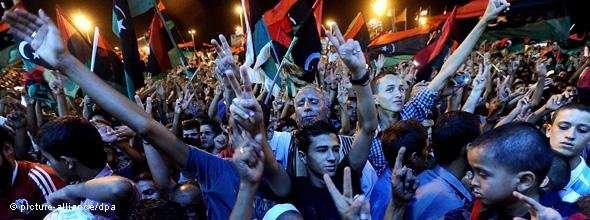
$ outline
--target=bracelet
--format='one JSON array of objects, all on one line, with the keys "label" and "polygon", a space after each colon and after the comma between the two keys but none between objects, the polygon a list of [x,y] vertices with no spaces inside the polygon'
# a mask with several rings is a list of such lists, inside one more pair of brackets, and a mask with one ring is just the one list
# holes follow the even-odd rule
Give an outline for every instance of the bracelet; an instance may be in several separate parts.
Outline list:
[{"label": "bracelet", "polygon": [[350,81],[352,85],[354,85],[367,86],[369,82],[370,76],[369,78],[369,73],[367,70],[364,75],[359,79],[354,79],[356,80],[351,79]]}]

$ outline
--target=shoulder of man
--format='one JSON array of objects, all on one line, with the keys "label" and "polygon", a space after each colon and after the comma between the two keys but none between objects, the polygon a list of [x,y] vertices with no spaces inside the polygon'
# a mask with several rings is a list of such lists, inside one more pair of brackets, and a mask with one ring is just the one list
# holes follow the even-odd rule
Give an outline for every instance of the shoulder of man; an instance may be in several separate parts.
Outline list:
[{"label": "shoulder of man", "polygon": [[15,185],[18,186],[22,183],[28,183],[37,187],[29,189],[31,190],[35,190],[35,188],[43,193],[44,196],[47,196],[52,193],[64,187],[66,183],[62,181],[51,167],[42,164],[25,161],[17,161],[18,165],[18,173],[15,181]]}]

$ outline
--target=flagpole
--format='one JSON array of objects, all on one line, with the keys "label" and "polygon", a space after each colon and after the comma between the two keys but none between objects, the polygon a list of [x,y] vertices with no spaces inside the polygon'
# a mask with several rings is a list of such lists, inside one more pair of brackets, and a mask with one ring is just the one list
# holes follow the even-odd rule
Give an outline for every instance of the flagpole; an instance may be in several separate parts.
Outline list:
[{"label": "flagpole", "polygon": [[[275,75],[268,93],[265,99],[264,104],[267,105],[279,75],[280,75],[281,71],[283,68],[286,60],[289,55],[294,47],[294,46],[298,41],[303,28],[300,28],[295,35],[280,64],[276,74]],[[306,16],[303,22],[300,27],[303,27],[310,19],[309,20],[310,15],[312,15],[314,10],[317,5],[318,0],[316,0],[316,1]],[[271,48],[277,60],[278,60],[278,57],[274,47],[274,45],[271,41]]]},{"label": "flagpole", "polygon": [[95,63],[96,59],[97,50],[98,42],[99,32],[99,28],[97,27],[95,27],[94,32],[93,46],[92,49],[91,64],[90,68],[91,72],[94,72]]},{"label": "flagpole", "polygon": [[162,22],[171,41],[176,52],[180,53],[181,58],[181,63],[184,69],[186,69],[187,68],[185,64],[185,59],[184,55],[180,51],[177,44],[176,43],[170,30],[168,27],[167,23],[162,14],[159,8],[160,7],[155,7],[156,11]]},{"label": "flagpole", "polygon": [[395,33],[395,7],[392,6],[391,12],[392,28],[392,33]]},{"label": "flagpole", "polygon": [[408,30],[407,29],[407,19],[408,21],[407,16],[407,6],[404,10],[405,19],[404,20],[404,31]]}]

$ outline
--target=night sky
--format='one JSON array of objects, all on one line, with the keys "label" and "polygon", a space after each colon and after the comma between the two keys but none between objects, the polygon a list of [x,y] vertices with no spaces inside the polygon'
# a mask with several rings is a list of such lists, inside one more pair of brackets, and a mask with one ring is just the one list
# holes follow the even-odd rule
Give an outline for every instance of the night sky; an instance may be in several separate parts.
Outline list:
[{"label": "night sky", "polygon": [[[166,13],[172,18],[176,25],[175,33],[177,42],[190,41],[190,35],[186,32],[193,27],[197,31],[196,42],[208,42],[219,34],[233,34],[234,28],[240,24],[239,16],[233,12],[235,6],[239,4],[240,0],[162,0],[167,9]],[[117,46],[119,42],[112,33],[111,22],[112,0],[22,0],[29,11],[36,11],[40,8],[44,9],[50,17],[55,18],[55,5],[57,4],[70,16],[79,11],[87,15],[100,29],[102,34],[107,37],[112,45]],[[368,21],[372,16],[369,0],[324,0],[324,24],[327,19],[335,20],[343,30],[360,10]],[[408,12],[409,18],[421,6],[425,8],[430,7],[432,13],[442,13],[446,4],[449,9],[455,4],[464,4],[467,0],[391,0],[395,5],[397,12],[401,11],[405,7],[409,7]],[[146,32],[154,12],[150,11],[133,19],[137,36]],[[278,2],[278,0],[263,1],[270,7]],[[312,6],[314,0],[305,0]]]}]

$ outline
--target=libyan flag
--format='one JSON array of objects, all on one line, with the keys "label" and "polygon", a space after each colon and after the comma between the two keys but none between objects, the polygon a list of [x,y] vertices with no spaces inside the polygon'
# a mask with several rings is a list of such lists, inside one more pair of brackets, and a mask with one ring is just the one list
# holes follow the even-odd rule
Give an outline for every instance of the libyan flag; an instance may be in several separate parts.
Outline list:
[{"label": "libyan flag", "polygon": [[[152,8],[156,7],[156,1],[154,0],[127,0],[129,12],[130,17],[135,17],[137,16],[145,13]],[[117,18],[116,11],[116,7],[112,14],[112,21],[113,27],[112,25],[113,32],[118,38],[119,36],[119,32],[117,24],[118,19]],[[162,6],[159,8],[163,8],[163,3]],[[123,9],[118,9],[121,10]]]},{"label": "libyan flag", "polygon": [[432,41],[428,46],[418,52],[414,57],[414,61],[418,64],[416,68],[418,70],[417,77],[417,81],[426,80],[430,80],[433,67],[438,67],[442,66],[442,61],[444,57],[450,48],[450,37],[456,23],[455,15],[456,17],[457,8],[455,7],[447,19],[442,28],[437,39]]},{"label": "libyan flag", "polygon": [[430,33],[430,28],[415,28],[404,31],[393,33],[381,35],[373,39],[369,45],[369,55],[370,59],[376,59],[380,53],[386,56],[413,55],[425,47],[429,38]]},{"label": "libyan flag", "polygon": [[[113,49],[103,37],[99,35],[94,69],[94,73],[111,85],[116,89],[120,91],[123,84],[123,70],[121,61],[118,57]],[[90,67],[92,52],[92,46],[84,37],[81,32],[77,30],[68,17],[64,15],[58,6],[56,9],[56,15],[57,25],[63,39],[64,43],[69,51],[74,56],[80,61]],[[75,96],[79,87],[76,86],[65,89],[69,96]]]},{"label": "libyan flag", "polygon": [[355,18],[353,20],[347,29],[343,36],[346,42],[349,39],[354,39],[358,41],[364,53],[365,52],[366,52],[370,40],[368,28],[367,29],[366,23],[363,16],[361,12],[359,12]]},{"label": "libyan flag", "polygon": [[169,55],[169,51],[173,49],[173,46],[167,35],[163,22],[157,14],[155,14],[150,25],[149,38],[149,46],[150,50],[148,58],[148,62],[147,67],[148,71],[155,75],[162,73],[172,68],[172,63]]}]

